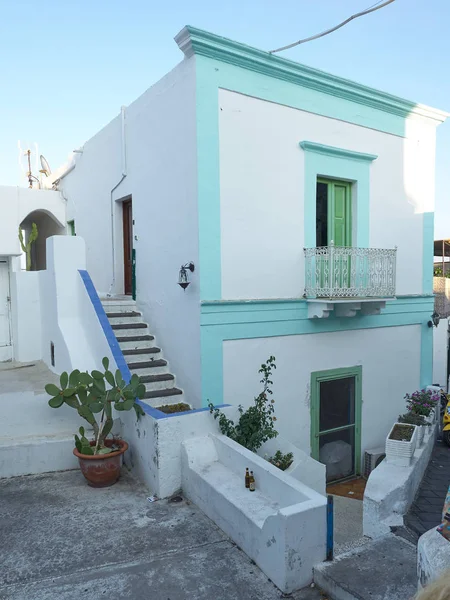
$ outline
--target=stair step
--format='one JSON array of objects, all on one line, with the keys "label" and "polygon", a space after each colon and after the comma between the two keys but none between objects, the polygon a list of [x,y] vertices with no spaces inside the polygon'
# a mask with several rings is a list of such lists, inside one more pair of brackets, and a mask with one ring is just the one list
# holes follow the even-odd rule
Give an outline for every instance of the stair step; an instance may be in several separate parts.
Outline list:
[{"label": "stair step", "polygon": [[142,315],[138,313],[133,316],[129,313],[123,313],[123,315],[117,313],[113,313],[117,316],[112,317],[112,316],[107,314],[108,319],[111,325],[116,324],[124,324],[143,323]]},{"label": "stair step", "polygon": [[116,299],[118,300],[101,299],[102,304],[105,312],[120,312],[124,311],[125,312],[134,310],[136,307],[136,302],[132,300],[128,300]]},{"label": "stair step", "polygon": [[144,383],[152,383],[156,382],[174,380],[175,378],[173,374],[167,373],[162,374],[150,375],[145,375],[140,378],[141,382]]},{"label": "stair step", "polygon": [[131,356],[129,355],[135,356],[139,355],[156,354],[162,351],[161,350],[160,348],[155,346],[155,347],[142,348],[132,349],[126,349],[122,351],[123,355],[126,356]]},{"label": "stair step", "polygon": [[[150,341],[144,339],[140,340],[130,341],[126,337],[124,341],[118,342],[122,351],[127,350],[136,350],[140,349],[145,350],[154,346],[154,341],[150,340]],[[131,339],[134,336],[130,336]]]},{"label": "stair step", "polygon": [[119,343],[128,342],[152,341],[155,339],[153,335],[142,335],[122,336],[116,337],[116,338]]},{"label": "stair step", "polygon": [[314,582],[328,595],[335,600],[359,600],[363,598],[412,598],[417,591],[417,552],[415,546],[402,538],[389,534],[379,539],[372,541],[364,545],[338,557],[334,561],[321,563],[314,568]]},{"label": "stair step", "polygon": [[111,324],[112,329],[115,330],[139,329],[147,329],[147,324],[142,322],[139,322],[135,323],[131,323],[115,324]]},{"label": "stair step", "polygon": [[135,311],[131,310],[131,311],[110,312],[105,311],[108,318],[108,319],[122,317],[120,318],[127,317],[140,317],[143,315],[139,312]]},{"label": "stair step", "polygon": [[162,398],[166,398],[168,397],[182,395],[183,391],[177,388],[173,387],[174,388],[168,388],[154,391],[146,392],[144,396],[144,399],[152,400]]},{"label": "stair step", "polygon": [[151,392],[159,390],[170,389],[175,386],[175,377],[170,373],[164,373],[162,374],[152,375],[148,375],[141,377],[141,382],[145,384],[146,392]]},{"label": "stair step", "polygon": [[[156,374],[156,368],[167,367],[167,362],[163,359],[156,359],[152,361],[132,362],[128,363],[128,368],[129,366],[130,371],[134,371],[140,376],[144,376],[151,373]],[[155,371],[151,371],[148,373],[143,373],[142,370],[145,369],[155,369]]]}]

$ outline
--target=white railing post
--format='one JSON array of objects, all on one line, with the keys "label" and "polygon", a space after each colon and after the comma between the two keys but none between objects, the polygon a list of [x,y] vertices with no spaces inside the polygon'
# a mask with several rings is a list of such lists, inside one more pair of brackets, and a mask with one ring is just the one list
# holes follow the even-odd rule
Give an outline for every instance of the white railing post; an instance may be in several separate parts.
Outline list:
[{"label": "white railing post", "polygon": [[334,287],[335,265],[335,259],[334,261],[335,251],[334,242],[335,241],[331,240],[329,249],[330,263],[330,284],[329,288],[330,292],[329,294],[331,299],[334,295]]}]

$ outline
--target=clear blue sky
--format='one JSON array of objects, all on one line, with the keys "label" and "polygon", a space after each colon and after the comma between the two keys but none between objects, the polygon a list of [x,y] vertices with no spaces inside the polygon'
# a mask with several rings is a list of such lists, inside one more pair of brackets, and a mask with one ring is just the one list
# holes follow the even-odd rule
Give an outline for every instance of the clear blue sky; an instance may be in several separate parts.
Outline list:
[{"label": "clear blue sky", "polygon": [[[72,2],[61,0],[3,0],[0,24],[0,59],[2,83],[0,97],[0,184],[17,185],[19,175],[17,140],[36,142],[54,169],[64,162],[71,150],[81,145],[119,112],[122,104],[127,105],[181,60],[182,55],[172,38],[184,25],[190,24],[259,48],[268,50],[316,33],[373,4],[376,0],[227,0],[221,3],[210,0],[175,0],[163,2],[152,0],[79,0]],[[450,0],[396,0],[392,5],[354,21],[337,32],[283,53],[286,57],[421,103],[450,111]],[[438,128],[437,162],[436,237],[450,237],[449,175],[450,171],[450,121]]]}]

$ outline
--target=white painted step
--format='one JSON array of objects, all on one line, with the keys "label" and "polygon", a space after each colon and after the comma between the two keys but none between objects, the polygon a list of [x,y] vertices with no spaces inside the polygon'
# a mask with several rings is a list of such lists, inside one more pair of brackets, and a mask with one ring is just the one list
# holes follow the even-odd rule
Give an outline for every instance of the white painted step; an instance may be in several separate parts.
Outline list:
[{"label": "white painted step", "polygon": [[[169,372],[168,365],[166,361],[162,360],[163,361],[158,361],[157,365],[151,366],[152,367],[136,368],[130,369],[131,374],[136,374],[141,377],[141,376],[150,375],[164,374]],[[166,364],[160,364],[164,362]]]},{"label": "white painted step", "polygon": [[[148,327],[144,323],[142,327],[133,327],[126,324],[118,324],[114,327],[112,327],[114,333],[116,337],[134,337],[138,335],[149,335]],[[122,328],[123,325],[126,325],[126,327]],[[138,323],[134,325],[141,325]]]},{"label": "white painted step", "polygon": [[0,478],[11,477],[79,468],[77,458],[73,455],[74,441],[73,433],[66,432],[53,435],[31,436],[0,441]]},{"label": "white painted step", "polygon": [[161,349],[155,346],[146,350],[139,349],[135,351],[140,353],[138,354],[126,354],[127,352],[131,352],[131,350],[126,350],[123,354],[126,361],[128,365],[132,364],[152,362],[156,360],[162,359]]},{"label": "white painted step", "polygon": [[[106,314],[111,325],[120,324],[142,323],[143,321],[141,313],[134,311],[130,311],[128,312],[124,312],[120,313],[116,312],[112,313],[106,313]],[[110,316],[111,314],[116,315],[120,314],[120,316]]]},{"label": "white painted step", "polygon": [[[123,341],[118,339],[121,350],[138,349],[143,349],[150,348],[155,346],[155,342],[154,338],[148,334],[145,334],[141,337],[144,339],[132,339],[129,341]],[[126,337],[126,336],[117,336],[117,338]],[[138,336],[128,336],[131,338],[136,337],[140,337]],[[147,338],[152,338],[154,339],[145,339]]]},{"label": "white painted step", "polygon": [[136,301],[132,300],[122,299],[104,299],[100,298],[101,301],[104,308],[109,310],[110,313],[114,308],[114,311],[118,312],[122,310],[136,310]]},{"label": "white painted step", "polygon": [[143,381],[147,392],[151,392],[159,390],[170,389],[175,386],[175,378],[172,374],[168,373],[163,374],[149,376],[156,378],[151,381]]}]

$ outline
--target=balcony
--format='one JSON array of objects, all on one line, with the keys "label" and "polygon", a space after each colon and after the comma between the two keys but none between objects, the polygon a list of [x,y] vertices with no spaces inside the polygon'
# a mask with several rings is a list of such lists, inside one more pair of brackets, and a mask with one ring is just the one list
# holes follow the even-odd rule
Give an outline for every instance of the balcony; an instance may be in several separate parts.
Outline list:
[{"label": "balcony", "polygon": [[333,310],[336,317],[351,317],[357,314],[368,315],[380,314],[381,309],[384,308],[387,300],[395,297],[396,271],[396,249],[355,248],[335,246],[332,241],[330,246],[304,249],[305,257],[305,297],[308,302],[308,315],[311,319],[328,317]]}]

